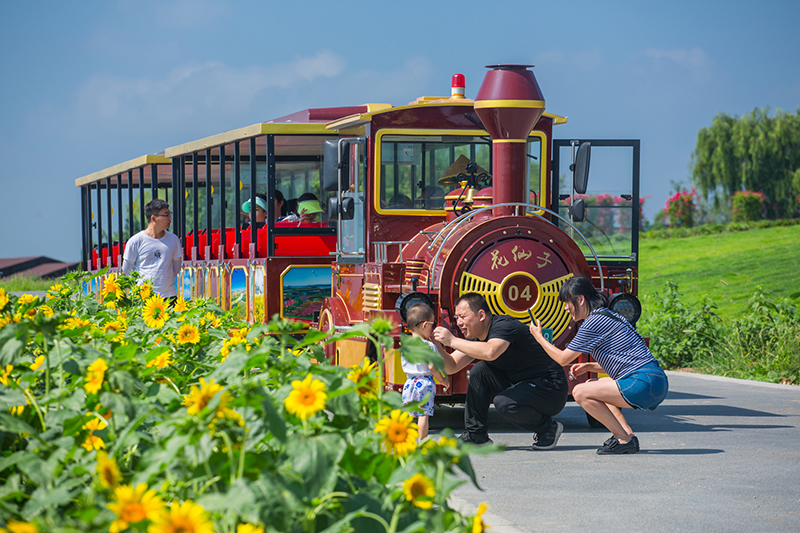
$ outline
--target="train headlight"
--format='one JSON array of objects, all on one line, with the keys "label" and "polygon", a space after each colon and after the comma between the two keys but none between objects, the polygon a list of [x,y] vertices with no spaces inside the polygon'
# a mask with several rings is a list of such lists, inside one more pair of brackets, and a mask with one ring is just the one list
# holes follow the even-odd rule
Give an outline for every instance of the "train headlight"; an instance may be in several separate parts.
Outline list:
[{"label": "train headlight", "polygon": [[626,293],[622,293],[613,296],[609,304],[609,309],[617,313],[626,318],[631,325],[635,325],[641,315],[642,309],[640,301],[636,297],[631,294]]}]

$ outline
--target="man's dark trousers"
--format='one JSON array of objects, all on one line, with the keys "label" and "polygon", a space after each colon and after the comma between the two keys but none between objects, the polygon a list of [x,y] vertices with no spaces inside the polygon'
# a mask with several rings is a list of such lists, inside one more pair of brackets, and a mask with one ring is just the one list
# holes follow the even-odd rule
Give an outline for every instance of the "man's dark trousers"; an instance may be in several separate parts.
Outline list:
[{"label": "man's dark trousers", "polygon": [[495,368],[483,361],[478,361],[470,371],[465,404],[465,428],[471,435],[488,436],[488,412],[490,404],[494,401],[495,408],[500,415],[520,429],[534,433],[549,427],[552,421],[551,417],[559,413],[565,405],[568,394],[568,385],[565,376],[550,376],[525,380],[513,384],[502,371]]}]

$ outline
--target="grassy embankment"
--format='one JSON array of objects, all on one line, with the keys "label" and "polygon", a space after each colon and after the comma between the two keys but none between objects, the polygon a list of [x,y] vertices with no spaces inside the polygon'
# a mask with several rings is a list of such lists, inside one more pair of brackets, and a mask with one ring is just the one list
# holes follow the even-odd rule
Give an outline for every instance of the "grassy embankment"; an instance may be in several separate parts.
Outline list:
[{"label": "grassy embankment", "polygon": [[717,313],[723,319],[735,318],[747,310],[749,297],[756,286],[761,284],[774,299],[791,298],[800,305],[800,225],[680,238],[662,239],[644,238],[640,243],[640,296],[647,313],[648,299],[655,292],[662,293],[665,281],[669,279],[678,285],[683,301],[694,302],[704,295],[712,299],[718,306]]},{"label": "grassy embankment", "polygon": [[58,278],[54,279],[41,278],[37,277],[19,276],[8,276],[10,277],[0,278],[0,288],[4,288],[7,292],[22,291],[44,291],[48,289],[53,285],[59,282]]},{"label": "grassy embankment", "polygon": [[669,239],[645,239],[641,242],[640,293],[645,310],[641,323],[642,332],[651,337],[651,348],[660,361],[670,367],[692,367],[704,373],[783,383],[800,383],[800,291],[800,225]]}]

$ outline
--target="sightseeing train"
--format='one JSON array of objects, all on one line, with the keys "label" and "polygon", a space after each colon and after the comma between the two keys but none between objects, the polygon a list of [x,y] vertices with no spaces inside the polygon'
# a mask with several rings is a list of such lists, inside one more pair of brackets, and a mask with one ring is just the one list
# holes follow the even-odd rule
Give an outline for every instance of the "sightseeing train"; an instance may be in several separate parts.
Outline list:
[{"label": "sightseeing train", "polygon": [[[564,347],[577,328],[557,299],[560,286],[573,275],[584,274],[611,297],[611,306],[634,323],[642,309],[637,297],[638,234],[641,217],[638,140],[553,139],[553,129],[568,119],[545,111],[545,99],[529,65],[492,65],[473,99],[467,98],[464,76],[453,75],[449,96],[422,96],[406,105],[373,104],[310,109],[166,149],[163,153],[146,155],[76,180],[81,192],[83,269],[94,272],[109,266],[109,273],[121,267],[125,240],[146,226],[144,206],[153,197],[167,200],[174,215],[171,229],[181,240],[185,256],[177,290],[187,299],[212,297],[225,309],[240,305],[250,321],[265,321],[276,315],[327,331],[341,331],[382,316],[395,324],[395,348],[399,345],[406,308],[420,300],[435,307],[438,323],[459,334],[453,316],[454,301],[465,292],[484,294],[493,313],[510,315],[525,323],[537,317],[557,345]],[[351,367],[377,355],[366,338],[353,337],[325,347],[330,362]],[[469,368],[453,376],[450,390],[437,390],[437,402],[459,402],[465,397]],[[405,380],[398,355],[386,360],[384,371],[386,389],[400,390]],[[291,217],[293,200],[304,197],[313,217]],[[250,205],[262,205],[267,213],[264,223],[248,223]],[[92,280],[86,290],[96,291],[103,277]]]}]

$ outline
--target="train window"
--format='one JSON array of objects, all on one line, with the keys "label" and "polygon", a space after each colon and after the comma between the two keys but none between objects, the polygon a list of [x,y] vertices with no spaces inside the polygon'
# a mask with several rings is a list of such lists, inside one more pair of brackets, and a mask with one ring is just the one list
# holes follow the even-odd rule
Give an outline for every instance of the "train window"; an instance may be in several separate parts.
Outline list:
[{"label": "train window", "polygon": [[452,185],[440,185],[438,182],[445,172],[460,156],[464,155],[484,168],[491,168],[491,139],[485,136],[459,135],[394,135],[386,134],[381,137],[380,146],[380,162],[379,193],[380,209],[385,210],[445,211],[444,196],[454,188]]},{"label": "train window", "polygon": [[[632,224],[639,202],[634,202],[633,189],[633,151],[631,146],[596,146],[593,142],[588,188],[585,194],[575,195],[584,200],[586,208],[585,221],[575,223],[577,228],[584,234],[601,259],[635,260],[633,245],[634,228]],[[569,219],[568,209],[571,199],[571,175],[568,169],[559,176],[559,188],[560,192],[559,213]],[[571,160],[571,146],[561,146],[560,151],[561,161],[565,161],[564,169]],[[575,239],[585,254],[590,255],[591,251],[581,240]],[[641,217],[641,208],[637,216]]]},{"label": "train window", "polygon": [[545,188],[546,178],[544,172],[544,166],[540,164],[544,157],[542,152],[543,144],[543,133],[534,131],[528,139],[527,148],[527,152],[528,164],[526,170],[526,188],[529,192],[528,203],[534,205],[545,205],[541,197],[541,191]]}]

